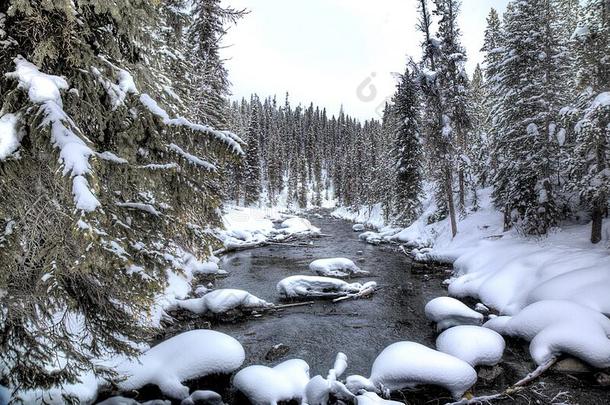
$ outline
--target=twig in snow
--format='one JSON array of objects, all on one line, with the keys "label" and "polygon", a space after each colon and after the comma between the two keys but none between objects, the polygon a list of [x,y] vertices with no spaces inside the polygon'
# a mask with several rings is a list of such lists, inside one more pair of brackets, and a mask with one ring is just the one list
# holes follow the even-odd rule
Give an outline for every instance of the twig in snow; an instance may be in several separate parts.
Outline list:
[{"label": "twig in snow", "polygon": [[272,307],[268,308],[271,310],[285,309],[286,308],[302,306],[310,305],[315,303],[315,301],[307,301],[305,302],[292,303],[288,304],[276,305]]}]

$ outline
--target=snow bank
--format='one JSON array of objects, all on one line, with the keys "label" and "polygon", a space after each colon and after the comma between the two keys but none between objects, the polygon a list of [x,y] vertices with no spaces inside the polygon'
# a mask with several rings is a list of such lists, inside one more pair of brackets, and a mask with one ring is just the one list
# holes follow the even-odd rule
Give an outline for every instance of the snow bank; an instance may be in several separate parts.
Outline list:
[{"label": "snow bank", "polygon": [[284,220],[281,224],[279,232],[283,233],[292,234],[309,232],[316,233],[320,232],[319,228],[313,226],[307,219],[298,217],[295,217]]},{"label": "snow bank", "polygon": [[505,347],[505,342],[501,335],[490,329],[477,326],[457,326],[449,329],[440,334],[436,341],[436,347],[438,351],[449,354],[466,362],[474,367],[480,365],[492,366],[497,364],[501,361]]},{"label": "snow bank", "polygon": [[318,297],[333,297],[342,296],[350,294],[356,294],[363,290],[372,286],[375,282],[369,282],[364,284],[356,283],[348,283],[342,280],[328,277],[295,275],[286,278],[280,281],[276,287],[277,291],[284,297],[289,298]]},{"label": "snow bank", "polygon": [[153,384],[159,387],[164,394],[171,398],[182,399],[189,397],[189,389],[181,383],[192,379],[214,374],[230,374],[243,364],[245,357],[244,349],[238,341],[227,335],[209,330],[193,330],[179,335],[165,341],[145,352],[136,361],[129,361],[120,365],[118,369],[119,374],[128,377],[118,385],[123,390],[137,390],[148,384]]},{"label": "snow bank", "polygon": [[485,317],[481,314],[471,309],[459,300],[449,297],[438,297],[428,302],[425,307],[425,314],[427,318],[437,324],[437,330],[440,331],[459,325],[480,325]]},{"label": "snow bank", "polygon": [[489,320],[484,326],[504,335],[519,337],[530,341],[530,353],[536,363],[542,364],[548,361],[551,357],[562,354],[569,354],[582,360],[594,367],[605,368],[610,366],[610,341],[608,337],[610,333],[610,319],[598,312],[585,306],[567,301],[549,301],[537,302],[528,306],[515,316],[502,316]]},{"label": "snow bank", "polygon": [[457,358],[413,342],[397,342],[384,349],[376,359],[373,364],[370,378],[367,379],[361,376],[351,376],[347,378],[347,387],[351,392],[356,393],[362,389],[369,391],[375,390],[380,391],[387,390],[392,391],[415,387],[419,385],[437,385],[446,388],[456,398],[460,398],[468,389],[474,385],[477,379],[476,371],[467,363]]},{"label": "snow bank", "polygon": [[362,270],[354,264],[352,260],[345,258],[328,258],[326,259],[319,259],[310,263],[309,267],[311,271],[316,273],[321,276],[334,277],[342,278],[357,275],[364,275],[369,273]]},{"label": "snow bank", "polygon": [[263,300],[245,291],[236,289],[220,289],[208,293],[201,298],[182,300],[176,300],[174,304],[169,306],[167,310],[180,309],[184,309],[197,314],[204,314],[208,312],[215,314],[220,314],[228,312],[232,310],[242,310],[246,309],[253,310],[272,307],[273,304]]},{"label": "snow bank", "polygon": [[305,361],[298,359],[292,359],[281,363],[272,368],[264,366],[256,365],[247,367],[237,373],[234,378],[233,383],[236,389],[242,393],[255,405],[275,405],[281,401],[296,400],[300,402],[305,398],[305,388],[309,381],[309,366]]}]

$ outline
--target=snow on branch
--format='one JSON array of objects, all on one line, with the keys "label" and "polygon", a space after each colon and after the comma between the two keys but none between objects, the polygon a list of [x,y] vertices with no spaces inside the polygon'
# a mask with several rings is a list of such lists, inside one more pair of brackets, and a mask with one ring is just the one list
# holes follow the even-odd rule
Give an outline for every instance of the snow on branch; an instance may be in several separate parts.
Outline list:
[{"label": "snow on branch", "polygon": [[214,172],[217,170],[214,165],[195,156],[185,151],[180,147],[173,143],[168,145],[168,149],[176,153],[181,156],[187,160],[192,164],[202,167],[209,171]]},{"label": "snow on branch", "polygon": [[148,213],[154,216],[161,216],[161,212],[160,212],[153,206],[149,204],[141,203],[130,202],[122,203],[117,202],[116,204],[117,206],[127,208],[140,210]]},{"label": "snow on branch", "polygon": [[156,101],[152,99],[149,95],[144,93],[140,95],[140,102],[152,113],[162,119],[163,123],[169,126],[185,127],[194,131],[210,135],[228,146],[234,152],[240,155],[244,155],[241,145],[243,142],[238,136],[228,131],[218,131],[208,126],[194,123],[183,117],[170,118],[168,113],[164,109],[160,107]]},{"label": "snow on branch", "polygon": [[14,114],[6,114],[0,117],[0,161],[5,160],[14,154],[19,148],[23,134],[17,129],[18,116]]},{"label": "snow on branch", "polygon": [[92,173],[88,158],[95,153],[76,132],[81,132],[71,118],[64,112],[60,90],[65,90],[69,88],[68,84],[64,78],[40,72],[38,68],[20,55],[13,60],[16,66],[16,71],[7,73],[6,77],[19,81],[18,88],[27,91],[29,98],[32,103],[40,105],[39,112],[43,114],[42,127],[50,126],[52,143],[55,148],[59,149],[60,159],[63,165],[63,175],[71,175],[73,182],[73,192],[76,208],[88,212],[92,212],[100,205],[89,185],[86,176]]}]

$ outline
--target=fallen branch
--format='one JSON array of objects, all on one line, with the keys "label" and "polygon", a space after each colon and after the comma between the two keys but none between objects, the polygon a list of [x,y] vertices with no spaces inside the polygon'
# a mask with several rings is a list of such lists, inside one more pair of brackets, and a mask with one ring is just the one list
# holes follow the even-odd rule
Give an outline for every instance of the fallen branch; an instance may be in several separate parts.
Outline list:
[{"label": "fallen branch", "polygon": [[533,371],[513,385],[513,387],[521,387],[529,383],[537,378],[554,365],[558,361],[557,357],[553,356],[550,360],[543,364],[538,367]]},{"label": "fallen branch", "polygon": [[315,303],[315,301],[307,301],[305,302],[292,303],[288,304],[276,305],[275,306],[270,308],[270,309],[274,309],[276,310],[288,308],[293,307],[303,306],[310,305]]},{"label": "fallen branch", "polygon": [[357,293],[353,294],[349,294],[333,299],[332,302],[335,303],[346,300],[353,299],[365,298],[366,297],[373,294],[376,290],[376,288],[374,287],[369,287]]},{"label": "fallen branch", "polygon": [[490,395],[471,398],[469,399],[465,398],[456,402],[449,403],[446,405],[468,405],[484,403],[510,396],[522,390],[527,385],[539,377],[556,363],[558,359],[554,356],[546,362],[536,368],[536,369],[504,391],[500,393]]}]

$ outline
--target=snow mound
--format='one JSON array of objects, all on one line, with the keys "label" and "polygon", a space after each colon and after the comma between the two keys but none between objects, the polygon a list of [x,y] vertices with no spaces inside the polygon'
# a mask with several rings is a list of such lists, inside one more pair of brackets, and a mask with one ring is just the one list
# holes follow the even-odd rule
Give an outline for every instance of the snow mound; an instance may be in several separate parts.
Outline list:
[{"label": "snow mound", "polygon": [[538,301],[528,306],[515,316],[502,316],[489,320],[484,326],[504,335],[519,337],[530,341],[530,353],[537,364],[543,364],[555,356],[562,354],[569,354],[580,359],[594,367],[605,368],[610,366],[610,341],[607,336],[610,335],[610,319],[598,312],[582,305],[568,301],[554,300]]},{"label": "snow mound", "polygon": [[310,270],[321,276],[334,277],[342,278],[356,275],[367,274],[369,272],[361,270],[358,266],[356,266],[352,260],[345,258],[329,258],[325,259],[319,259],[312,262],[309,266]]},{"label": "snow mound", "polygon": [[0,161],[7,159],[10,156],[19,149],[23,133],[17,129],[18,118],[17,115],[11,114],[6,114],[0,117]]},{"label": "snow mound", "polygon": [[128,377],[118,385],[123,391],[136,390],[148,384],[153,384],[159,387],[162,392],[169,397],[183,400],[189,396],[189,389],[181,383],[185,381],[214,374],[230,374],[243,364],[245,357],[244,349],[238,341],[231,337],[219,332],[208,330],[193,330],[179,335],[165,341],[143,353],[138,359],[121,364],[118,369],[119,374]]},{"label": "snow mound", "polygon": [[446,388],[456,398],[460,398],[468,389],[474,385],[477,379],[476,371],[467,363],[450,355],[428,348],[420,344],[412,342],[397,342],[384,349],[373,363],[370,379],[359,376],[351,376],[347,378],[347,387],[352,393],[357,393],[362,389],[369,391],[382,391],[387,390],[392,391],[415,387],[419,385],[436,385]]},{"label": "snow mound", "polygon": [[290,298],[315,297],[335,297],[344,296],[350,294],[356,294],[366,288],[370,288],[373,282],[363,284],[357,283],[348,283],[342,280],[328,277],[295,275],[285,278],[277,284],[276,289],[283,297]]},{"label": "snow mound", "polygon": [[254,405],[275,405],[281,401],[296,400],[300,402],[305,398],[305,388],[309,381],[309,366],[305,361],[298,359],[292,359],[281,363],[272,368],[259,365],[255,365],[247,367],[237,373],[234,378],[233,383],[236,389],[246,396]]},{"label": "snow mound", "polygon": [[363,224],[357,223],[352,226],[352,230],[355,232],[361,232],[365,230],[365,225]]},{"label": "snow mound", "polygon": [[474,367],[480,365],[492,366],[497,364],[501,361],[505,347],[505,342],[501,335],[490,329],[477,326],[463,325],[450,328],[439,335],[436,341],[436,347],[438,351],[449,354],[466,362]]},{"label": "snow mound", "polygon": [[397,401],[387,400],[380,397],[374,392],[366,392],[356,397],[357,405],[402,405],[402,403]]},{"label": "snow mound", "polygon": [[449,297],[438,297],[428,302],[425,307],[425,313],[427,318],[432,321],[437,323],[437,330],[441,331],[454,326],[463,325],[480,325],[485,317],[481,314],[471,309],[459,300]]},{"label": "snow mound", "polygon": [[248,309],[253,310],[272,307],[273,304],[259,298],[245,291],[237,289],[219,289],[208,293],[201,298],[182,300],[176,300],[174,304],[169,306],[167,310],[178,309],[184,309],[197,314],[203,314],[209,312],[216,314],[222,314],[236,309],[241,310]]},{"label": "snow mound", "polygon": [[284,220],[281,224],[280,228],[280,233],[287,233],[289,234],[310,232],[313,233],[319,233],[320,229],[314,226],[306,219],[298,217],[295,217]]}]

